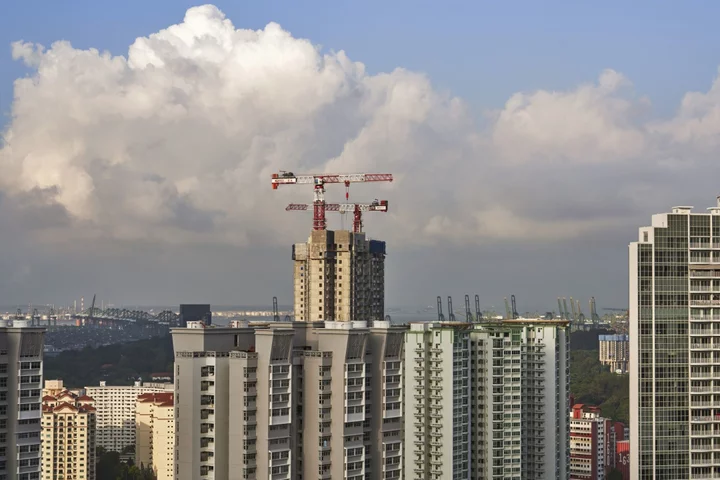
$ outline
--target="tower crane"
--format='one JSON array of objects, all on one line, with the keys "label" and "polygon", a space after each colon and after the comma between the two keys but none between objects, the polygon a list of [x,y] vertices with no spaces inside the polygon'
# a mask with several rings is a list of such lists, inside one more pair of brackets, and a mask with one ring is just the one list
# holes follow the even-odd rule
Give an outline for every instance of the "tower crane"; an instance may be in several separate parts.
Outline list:
[{"label": "tower crane", "polygon": [[[354,216],[353,229],[354,233],[361,233],[363,225],[362,220],[362,212],[388,212],[389,204],[387,200],[376,200],[370,203],[351,203],[335,204],[325,203],[325,212],[333,212],[344,213],[353,212]],[[286,207],[286,211],[306,211],[314,207],[314,204],[290,204]]]},{"label": "tower crane", "polygon": [[310,174],[296,175],[292,172],[280,171],[280,173],[272,174],[271,183],[274,190],[283,185],[311,184],[314,186],[313,217],[313,230],[326,230],[326,217],[325,219],[326,205],[324,196],[325,190],[325,184],[336,183],[341,183],[346,185],[346,200],[349,196],[348,190],[350,183],[367,182],[392,182],[393,178],[392,174],[374,174],[368,173],[346,174]]}]

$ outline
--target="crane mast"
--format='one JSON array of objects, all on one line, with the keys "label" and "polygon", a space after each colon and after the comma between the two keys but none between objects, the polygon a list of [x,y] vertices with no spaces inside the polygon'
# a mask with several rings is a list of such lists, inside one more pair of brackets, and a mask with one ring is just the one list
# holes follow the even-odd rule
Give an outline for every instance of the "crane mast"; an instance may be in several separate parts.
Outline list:
[{"label": "crane mast", "polygon": [[438,320],[438,322],[444,322],[445,320],[442,309],[442,300],[440,296],[438,296],[437,299]]},{"label": "crane mast", "polygon": [[[314,200],[312,204],[313,210],[313,230],[326,230],[326,204],[324,195],[325,191],[325,184],[343,183],[348,189],[350,183],[371,182],[392,182],[393,178],[392,174],[374,174],[368,173],[346,174],[310,174],[296,175],[291,172],[280,171],[280,173],[272,174],[271,183],[274,190],[283,185],[312,184],[314,192]],[[346,192],[346,199],[348,195]]]}]

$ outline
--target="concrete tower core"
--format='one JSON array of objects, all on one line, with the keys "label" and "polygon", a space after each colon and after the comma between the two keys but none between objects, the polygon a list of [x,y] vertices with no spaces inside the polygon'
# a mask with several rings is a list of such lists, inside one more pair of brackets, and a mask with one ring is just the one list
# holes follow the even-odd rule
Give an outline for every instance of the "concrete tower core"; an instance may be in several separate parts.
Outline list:
[{"label": "concrete tower core", "polygon": [[382,320],[384,316],[384,261],[386,253],[385,241],[368,240],[364,233],[354,233],[349,231],[313,230],[308,242],[293,245],[294,277],[294,312],[296,321],[365,321]]}]

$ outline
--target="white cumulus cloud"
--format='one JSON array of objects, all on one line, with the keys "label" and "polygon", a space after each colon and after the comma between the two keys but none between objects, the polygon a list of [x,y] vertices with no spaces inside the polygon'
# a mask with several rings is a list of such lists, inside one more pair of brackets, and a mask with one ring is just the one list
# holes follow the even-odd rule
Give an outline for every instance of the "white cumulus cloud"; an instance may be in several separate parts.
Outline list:
[{"label": "white cumulus cloud", "polygon": [[[269,183],[270,174],[282,169],[298,172],[388,172],[397,175],[393,185],[351,186],[353,201],[389,197],[392,213],[365,221],[369,231],[411,244],[449,240],[465,243],[534,237],[544,241],[581,235],[616,224],[627,214],[622,207],[599,213],[597,205],[608,193],[598,184],[570,184],[562,191],[537,187],[564,175],[569,164],[578,169],[577,174],[598,175],[597,164],[623,169],[623,163],[646,164],[657,154],[658,136],[675,143],[717,133],[717,90],[686,97],[676,123],[649,128],[642,120],[649,102],[634,96],[629,80],[614,70],[603,71],[597,82],[558,92],[541,90],[513,95],[485,130],[478,130],[461,99],[436,91],[426,76],[402,69],[370,76],[362,63],[350,60],[344,52],[325,52],[308,40],[297,38],[273,22],[260,30],[237,29],[214,5],[189,8],[183,22],[134,41],[124,57],[92,49],[80,50],[61,40],[47,48],[25,42],[13,43],[12,55],[35,70],[31,76],[16,80],[12,117],[0,153],[0,191],[29,208],[60,207],[67,213],[67,223],[52,225],[58,239],[80,234],[135,241],[248,243],[274,241],[285,244],[298,239],[297,231],[310,226],[310,217],[284,212],[286,202],[310,202],[310,188],[288,187],[272,192]],[[618,192],[632,191],[632,176],[618,182]],[[565,215],[559,205],[579,198],[583,199]],[[333,189],[330,200],[341,200],[343,189]]]}]

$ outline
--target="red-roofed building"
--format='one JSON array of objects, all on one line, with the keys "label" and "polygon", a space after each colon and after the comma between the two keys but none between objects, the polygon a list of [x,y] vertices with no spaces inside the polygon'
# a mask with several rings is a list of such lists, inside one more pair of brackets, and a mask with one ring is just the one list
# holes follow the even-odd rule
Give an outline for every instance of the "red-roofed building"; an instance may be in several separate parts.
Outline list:
[{"label": "red-roofed building", "polygon": [[610,420],[602,417],[599,407],[580,404],[575,404],[570,414],[570,480],[601,480],[605,479],[610,466],[611,450],[610,438],[611,424]]},{"label": "red-roofed building", "polygon": [[173,479],[175,471],[174,467],[175,449],[174,392],[154,392],[138,395],[135,412],[136,424],[135,464],[152,467],[158,480]]},{"label": "red-roofed building", "polygon": [[91,397],[77,395],[65,390],[56,395],[45,395],[42,400],[42,480],[65,479],[63,480],[95,480],[95,439],[96,417],[94,401]]}]

